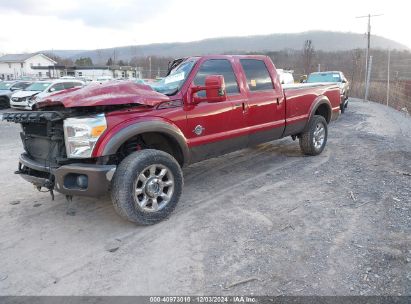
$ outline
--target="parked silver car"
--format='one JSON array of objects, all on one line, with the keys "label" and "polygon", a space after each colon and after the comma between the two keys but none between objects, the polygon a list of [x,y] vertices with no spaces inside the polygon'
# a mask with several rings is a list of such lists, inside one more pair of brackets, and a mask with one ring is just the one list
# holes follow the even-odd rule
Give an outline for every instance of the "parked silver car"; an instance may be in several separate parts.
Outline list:
[{"label": "parked silver car", "polygon": [[28,81],[4,81],[0,82],[0,108],[9,108],[10,106],[10,99],[12,94],[29,86],[32,82]]},{"label": "parked silver car", "polygon": [[84,82],[79,80],[73,79],[56,79],[54,80],[50,80],[38,81],[34,82],[30,85],[24,89],[12,94],[10,104],[11,108],[26,110],[31,110],[36,102],[41,99],[52,94],[63,90],[75,88],[82,87],[84,86]]},{"label": "parked silver car", "polygon": [[348,105],[348,100],[350,85],[348,81],[344,75],[341,71],[326,71],[320,72],[311,73],[308,77],[306,81],[308,83],[335,83],[340,87],[341,102],[340,107],[341,113],[344,113]]}]

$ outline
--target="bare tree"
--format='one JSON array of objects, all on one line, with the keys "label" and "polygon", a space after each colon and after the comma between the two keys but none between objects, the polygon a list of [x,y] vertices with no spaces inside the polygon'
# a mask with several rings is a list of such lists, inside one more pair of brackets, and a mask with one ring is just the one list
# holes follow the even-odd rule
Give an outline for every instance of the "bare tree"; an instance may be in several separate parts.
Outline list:
[{"label": "bare tree", "polygon": [[355,85],[356,76],[358,76],[358,78],[361,82],[361,67],[362,50],[360,49],[356,49],[352,51],[352,60],[353,62],[351,74],[351,86],[353,90]]},{"label": "bare tree", "polygon": [[312,70],[313,61],[315,53],[313,43],[312,45],[312,40],[306,40],[304,44],[303,53],[303,62],[304,72],[305,74],[309,74]]}]

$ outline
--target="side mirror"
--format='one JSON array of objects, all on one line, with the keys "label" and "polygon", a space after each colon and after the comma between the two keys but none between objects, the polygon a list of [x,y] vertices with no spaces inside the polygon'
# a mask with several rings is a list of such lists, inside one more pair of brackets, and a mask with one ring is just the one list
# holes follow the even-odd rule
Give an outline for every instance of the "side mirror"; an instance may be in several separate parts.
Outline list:
[{"label": "side mirror", "polygon": [[198,103],[203,101],[212,102],[219,102],[227,100],[227,97],[225,87],[224,77],[221,75],[208,75],[205,80],[205,86],[196,86],[192,88],[192,93],[193,95],[198,92],[205,90],[206,92],[206,97],[199,97],[193,96],[193,103]]},{"label": "side mirror", "polygon": [[343,78],[342,83],[346,83],[348,82],[344,79]]},{"label": "side mirror", "polygon": [[52,87],[52,88],[49,89],[49,92],[53,92],[57,90],[56,89]]},{"label": "side mirror", "polygon": [[22,89],[15,87],[17,88],[12,88],[14,87],[10,88],[10,91],[14,91],[12,92],[17,91]]}]

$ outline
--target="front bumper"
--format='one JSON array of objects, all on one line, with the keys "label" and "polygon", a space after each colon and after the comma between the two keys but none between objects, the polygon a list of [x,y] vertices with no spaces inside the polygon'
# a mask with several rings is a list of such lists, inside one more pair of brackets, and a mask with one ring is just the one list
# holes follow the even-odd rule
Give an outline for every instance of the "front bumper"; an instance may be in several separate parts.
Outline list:
[{"label": "front bumper", "polygon": [[[38,187],[45,187],[67,195],[76,195],[97,197],[106,194],[110,189],[111,183],[116,167],[115,165],[103,165],[80,163],[69,164],[58,167],[50,167],[41,162],[34,161],[25,153],[19,157],[19,169],[16,173],[26,180]],[[77,177],[81,176],[87,183],[77,184]]]},{"label": "front bumper", "polygon": [[11,99],[10,102],[10,107],[16,109],[28,110],[32,110],[32,106],[34,103],[29,104],[29,102],[25,100],[26,101],[13,101],[13,99]]}]

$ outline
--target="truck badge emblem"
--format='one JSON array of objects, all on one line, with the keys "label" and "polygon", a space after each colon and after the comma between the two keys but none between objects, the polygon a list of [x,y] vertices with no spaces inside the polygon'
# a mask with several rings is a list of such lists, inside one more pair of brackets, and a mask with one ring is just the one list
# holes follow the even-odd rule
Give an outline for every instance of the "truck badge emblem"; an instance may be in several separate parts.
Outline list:
[{"label": "truck badge emblem", "polygon": [[194,130],[193,132],[197,135],[198,135],[198,136],[202,134],[205,129],[205,127],[204,129],[201,125],[197,125]]}]

